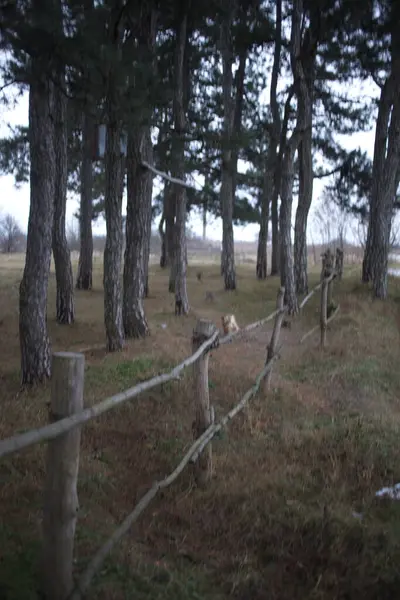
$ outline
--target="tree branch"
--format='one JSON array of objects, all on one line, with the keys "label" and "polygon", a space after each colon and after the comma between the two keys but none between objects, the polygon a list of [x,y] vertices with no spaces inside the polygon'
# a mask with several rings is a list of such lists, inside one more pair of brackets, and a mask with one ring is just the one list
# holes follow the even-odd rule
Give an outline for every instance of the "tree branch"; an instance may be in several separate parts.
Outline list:
[{"label": "tree branch", "polygon": [[156,175],[174,184],[179,185],[192,190],[201,194],[202,190],[197,190],[197,189],[191,185],[181,180],[169,175],[166,173],[157,169],[145,161],[142,161],[141,164],[142,167],[146,168]]}]

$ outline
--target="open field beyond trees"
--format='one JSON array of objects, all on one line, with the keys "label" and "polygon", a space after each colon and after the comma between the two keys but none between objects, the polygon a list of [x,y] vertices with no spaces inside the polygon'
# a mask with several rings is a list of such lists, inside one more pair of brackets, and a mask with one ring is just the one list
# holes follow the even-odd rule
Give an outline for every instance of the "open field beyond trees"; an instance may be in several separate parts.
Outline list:
[{"label": "open field beyond trees", "polygon": [[[377,489],[400,481],[400,282],[391,278],[388,302],[372,301],[367,287],[360,284],[359,266],[348,266],[343,281],[334,287],[334,299],[340,302],[340,313],[328,328],[328,347],[321,352],[317,333],[300,346],[300,336],[319,321],[319,295],[314,296],[289,329],[282,329],[282,357],[274,369],[271,390],[266,398],[261,393],[213,444],[215,475],[206,489],[196,489],[188,469],[173,486],[161,494],[106,561],[87,598],[106,600],[136,599],[211,600],[233,598],[242,600],[343,599],[394,599],[400,596],[400,503],[374,497]],[[121,353],[107,354],[100,346],[104,343],[102,263],[96,259],[93,292],[76,292],[76,323],[65,327],[55,323],[55,274],[51,269],[48,316],[53,349],[86,352],[85,406],[172,367],[191,352],[191,333],[198,317],[212,319],[219,327],[221,314],[233,312],[242,326],[274,311],[279,278],[256,281],[253,264],[238,266],[238,291],[225,293],[217,264],[204,267],[203,282],[196,281],[197,265],[188,267],[189,316],[173,317],[174,297],[168,293],[168,273],[153,265],[150,271],[150,297],[144,302],[152,333],[145,341],[130,341]],[[78,490],[80,505],[75,549],[77,574],[149,487],[175,467],[192,440],[193,405],[190,369],[179,382],[155,389],[83,426]],[[45,444],[18,453],[0,463],[0,598],[6,600],[39,600],[38,561],[40,550]],[[24,257],[0,258],[0,367],[1,387],[0,438],[47,423],[50,385],[21,391],[18,327],[18,291]],[[210,395],[217,417],[234,405],[251,385],[264,364],[271,327],[265,327],[213,352],[210,361]],[[205,303],[205,290],[214,292],[215,302]],[[311,273],[310,287],[317,283],[319,272]]]}]

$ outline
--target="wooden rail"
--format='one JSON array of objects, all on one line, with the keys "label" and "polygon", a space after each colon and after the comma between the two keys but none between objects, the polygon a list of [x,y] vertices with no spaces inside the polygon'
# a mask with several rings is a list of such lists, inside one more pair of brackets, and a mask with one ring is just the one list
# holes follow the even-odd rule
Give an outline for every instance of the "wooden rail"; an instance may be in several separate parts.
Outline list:
[{"label": "wooden rail", "polygon": [[[44,589],[45,597],[54,600],[81,600],[89,587],[93,578],[114,546],[124,535],[161,490],[171,485],[188,465],[192,463],[197,484],[205,486],[212,476],[212,438],[236,416],[259,391],[264,381],[264,393],[268,392],[273,365],[279,356],[279,339],[284,315],[287,309],[284,305],[284,287],[278,290],[276,310],[270,315],[235,332],[219,338],[219,332],[211,322],[200,319],[193,332],[192,347],[193,353],[168,373],[160,375],[106,399],[91,408],[83,409],[84,355],[80,353],[53,353],[53,365],[51,399],[51,424],[0,441],[0,457],[4,457],[34,444],[50,440],[48,447],[43,526],[43,552],[42,556]],[[195,419],[193,424],[194,442],[174,470],[162,480],[153,484],[127,517],[95,554],[75,585],[73,581],[73,551],[78,503],[77,488],[81,426],[90,420],[154,387],[180,378],[182,371],[192,364],[193,368],[194,411]],[[264,365],[253,385],[230,411],[216,422],[213,407],[210,402],[208,376],[209,351],[234,340],[272,320],[274,325]],[[305,297],[299,307],[303,308],[317,290],[321,289],[320,319],[321,345],[325,347],[327,326],[337,313],[339,305],[328,319],[328,298],[332,296],[332,284],[336,276],[335,270],[327,276]],[[302,338],[301,343],[319,327],[317,325]]]}]

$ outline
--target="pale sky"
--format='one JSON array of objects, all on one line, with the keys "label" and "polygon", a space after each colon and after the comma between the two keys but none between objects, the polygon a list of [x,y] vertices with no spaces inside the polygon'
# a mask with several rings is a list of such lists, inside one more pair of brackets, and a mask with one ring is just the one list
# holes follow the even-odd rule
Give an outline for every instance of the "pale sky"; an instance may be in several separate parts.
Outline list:
[{"label": "pale sky", "polygon": [[[26,231],[29,217],[29,184],[22,185],[19,189],[15,188],[13,176],[0,176],[0,214],[10,213],[17,219],[22,229]],[[7,125],[28,125],[28,94],[26,91],[18,100],[17,107],[9,109],[0,104],[0,138],[8,135]],[[368,132],[363,132],[347,136],[340,136],[340,140],[344,146],[350,150],[359,147],[367,152],[371,159],[373,154],[374,134],[374,129]],[[258,233],[259,228],[258,224],[251,224],[241,227],[234,227],[235,240],[253,241]],[[222,224],[221,219],[215,219],[207,226],[207,237],[214,240],[222,240]],[[71,224],[73,220],[73,214],[77,211],[79,203],[79,197],[70,197],[67,204],[67,224]],[[315,179],[314,183],[313,206],[317,206],[325,181]],[[190,220],[189,225],[197,235],[202,236],[202,222],[200,216],[193,215]],[[105,234],[106,229],[104,220],[100,218],[93,224],[94,234]],[[318,231],[314,230],[311,218],[309,228],[315,242],[320,241]],[[368,95],[376,95],[376,90],[368,88]],[[293,220],[297,202],[295,198],[293,209]],[[123,208],[123,213],[126,209],[126,199]],[[158,218],[153,226],[158,224]]]}]

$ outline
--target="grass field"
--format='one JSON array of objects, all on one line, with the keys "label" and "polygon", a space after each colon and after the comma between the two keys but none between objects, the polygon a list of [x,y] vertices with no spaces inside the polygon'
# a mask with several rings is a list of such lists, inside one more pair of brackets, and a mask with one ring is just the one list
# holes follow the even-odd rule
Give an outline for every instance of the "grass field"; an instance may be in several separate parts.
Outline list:
[{"label": "grass field", "polygon": [[[207,489],[196,489],[189,470],[156,500],[109,558],[92,586],[89,599],[217,600],[390,599],[400,597],[400,503],[374,497],[376,489],[400,481],[400,282],[390,279],[390,299],[385,303],[371,301],[368,291],[359,283],[358,268],[353,266],[333,292],[342,309],[328,330],[328,349],[320,351],[317,333],[300,346],[300,336],[318,321],[319,296],[312,299],[290,330],[283,330],[284,349],[274,372],[271,393],[265,398],[261,393],[213,444],[215,476]],[[192,439],[191,426],[194,415],[190,372],[178,383],[167,384],[89,423],[83,428],[79,486],[80,507],[76,543],[76,571],[80,572],[94,552],[155,480],[164,476],[175,466]],[[152,333],[145,341],[131,341],[123,352],[108,356],[103,349],[86,350],[85,402],[87,406],[171,367],[191,352],[191,333],[197,317],[209,318],[220,326],[220,315],[232,311],[242,326],[272,312],[279,283],[275,277],[261,283],[254,278],[254,264],[238,267],[238,292],[224,293],[217,266],[204,266],[204,283],[196,281],[197,265],[188,269],[188,287],[192,310],[188,318],[173,317],[173,298],[167,291],[169,274],[152,265],[149,298],[144,302]],[[41,515],[45,445],[32,447],[0,462],[0,598],[6,600],[38,600]],[[1,394],[0,433],[2,438],[48,422],[49,385],[22,392],[19,385],[18,287],[22,271],[22,257],[0,258],[0,360]],[[210,394],[217,418],[234,405],[251,385],[264,363],[270,328],[254,331],[243,340],[216,350],[210,360]],[[52,271],[49,292],[49,328],[54,350],[79,350],[104,343],[101,261],[97,261],[93,292],[76,294],[76,323],[69,327],[54,323],[55,277]],[[204,303],[206,289],[215,292],[215,303]]]}]

